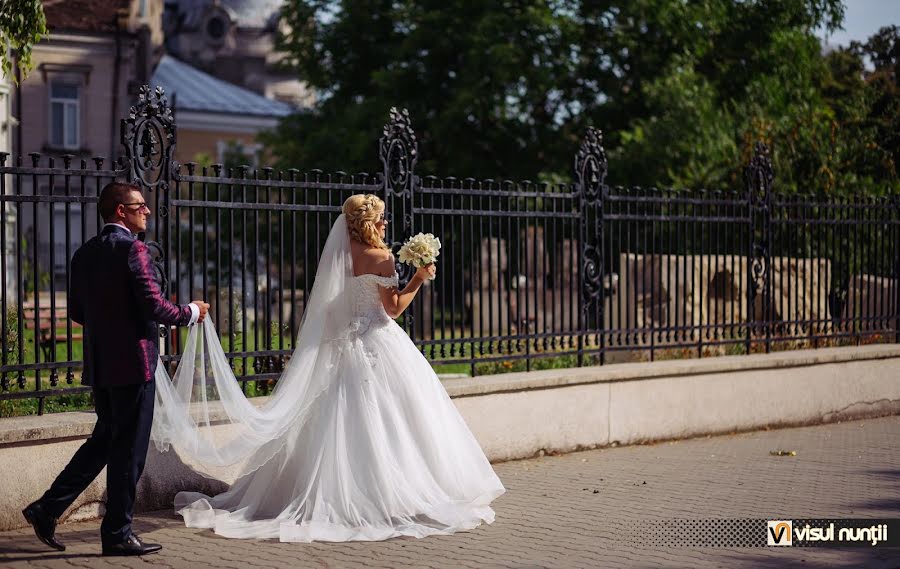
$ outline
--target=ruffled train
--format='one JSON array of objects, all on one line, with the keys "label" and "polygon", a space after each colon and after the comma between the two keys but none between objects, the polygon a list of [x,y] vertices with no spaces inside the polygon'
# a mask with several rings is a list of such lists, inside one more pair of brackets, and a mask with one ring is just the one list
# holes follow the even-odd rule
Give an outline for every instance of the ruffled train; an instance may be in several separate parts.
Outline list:
[{"label": "ruffled train", "polygon": [[240,476],[227,492],[211,497],[191,491],[177,494],[174,506],[188,527],[212,528],[217,534],[232,538],[275,538],[285,542],[382,540],[398,536],[421,537],[467,530],[495,519],[490,503],[505,491],[477,442],[431,368],[402,329],[385,316],[355,323],[325,366],[333,376],[304,421],[296,423],[279,438],[258,451],[268,458],[262,465]]}]

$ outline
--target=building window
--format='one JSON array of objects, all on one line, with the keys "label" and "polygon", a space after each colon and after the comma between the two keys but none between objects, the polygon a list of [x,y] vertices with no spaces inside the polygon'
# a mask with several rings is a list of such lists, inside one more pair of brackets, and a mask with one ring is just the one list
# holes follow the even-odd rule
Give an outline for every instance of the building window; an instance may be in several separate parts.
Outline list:
[{"label": "building window", "polygon": [[213,48],[217,48],[222,46],[228,34],[232,23],[226,11],[219,6],[211,6],[205,17],[202,27],[205,37],[206,43]]},{"label": "building window", "polygon": [[80,143],[79,136],[79,86],[60,82],[53,82],[51,85],[50,102],[50,145],[62,148],[78,148]]},{"label": "building window", "polygon": [[226,25],[223,18],[219,17],[213,17],[208,20],[206,31],[210,38],[214,41],[221,41],[225,34],[226,30]]}]

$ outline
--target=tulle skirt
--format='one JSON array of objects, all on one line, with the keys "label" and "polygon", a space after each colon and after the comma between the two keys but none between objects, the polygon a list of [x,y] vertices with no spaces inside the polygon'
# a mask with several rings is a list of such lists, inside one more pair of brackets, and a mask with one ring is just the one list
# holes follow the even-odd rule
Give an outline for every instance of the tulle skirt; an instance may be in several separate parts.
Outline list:
[{"label": "tulle skirt", "polygon": [[174,506],[189,527],[212,528],[217,534],[232,538],[276,538],[285,542],[382,540],[398,536],[421,537],[467,530],[495,519],[490,503],[505,491],[480,447],[428,363],[402,329],[391,320],[359,324],[326,366],[334,377],[314,403],[310,415],[259,452],[273,457],[257,468],[240,476],[227,492],[211,497],[195,492],[179,492]]}]

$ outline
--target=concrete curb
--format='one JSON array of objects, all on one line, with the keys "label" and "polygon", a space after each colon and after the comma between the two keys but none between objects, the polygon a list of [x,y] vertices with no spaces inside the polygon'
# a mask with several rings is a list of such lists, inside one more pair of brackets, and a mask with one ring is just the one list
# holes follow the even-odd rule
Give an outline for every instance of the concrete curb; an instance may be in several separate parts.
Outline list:
[{"label": "concrete curb", "polygon": [[[882,359],[900,358],[900,344],[879,344],[857,347],[791,351],[745,356],[726,356],[702,359],[658,361],[654,362],[613,364],[602,366],[545,370],[442,380],[447,392],[454,399],[484,395],[556,388],[588,384],[646,380],[759,370],[768,370]],[[97,418],[91,410],[24,417],[4,418],[0,421],[0,446],[19,443],[48,442],[89,436]],[[268,396],[252,399],[257,406],[266,403]],[[220,418],[213,408],[211,415],[214,421]],[[896,375],[900,382],[900,368]]]}]

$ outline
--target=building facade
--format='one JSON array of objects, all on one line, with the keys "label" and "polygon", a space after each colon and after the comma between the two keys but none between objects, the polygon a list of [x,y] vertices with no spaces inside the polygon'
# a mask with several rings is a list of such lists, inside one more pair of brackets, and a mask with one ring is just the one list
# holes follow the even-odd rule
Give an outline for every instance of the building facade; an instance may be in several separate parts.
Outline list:
[{"label": "building facade", "polygon": [[163,88],[175,112],[177,131],[176,160],[180,163],[194,162],[205,165],[216,163],[229,165],[246,164],[252,166],[260,165],[262,147],[257,138],[260,132],[276,128],[279,120],[295,111],[291,105],[264,97],[249,90],[214,77],[166,54],[161,60],[150,83]]},{"label": "building facade", "polygon": [[[136,101],[141,85],[163,86],[176,116],[177,134],[176,159],[180,162],[259,164],[261,149],[258,133],[275,128],[279,121],[310,99],[301,83],[275,68],[279,57],[272,54],[278,27],[280,1],[271,0],[43,0],[50,35],[33,48],[34,71],[17,86],[0,82],[0,145],[12,146],[12,154],[29,161],[29,153],[40,153],[40,164],[70,160],[74,168],[84,159],[93,168],[93,157],[104,157],[103,168],[111,168],[122,152],[119,123]],[[41,270],[40,281],[52,280],[64,288],[67,254],[93,235],[99,225],[95,205],[72,202],[29,206],[16,215],[23,227],[6,226],[5,231],[29,236],[26,257]],[[18,194],[64,195],[71,191],[64,180],[52,177],[29,179],[21,177],[11,180]],[[68,242],[62,228],[51,238],[48,226],[68,227]]]},{"label": "building facade", "polygon": [[296,108],[309,107],[314,101],[312,92],[289,71],[278,67],[283,56],[274,49],[280,25],[279,10],[285,0],[166,0],[164,21],[166,52],[178,59],[214,77],[249,90],[266,98],[284,102]]},{"label": "building facade", "polygon": [[[163,54],[162,12],[164,0],[44,0],[44,8],[50,35],[34,45],[32,56],[34,67],[28,77],[12,88],[11,109],[14,126],[12,136],[13,153],[30,162],[30,153],[40,153],[39,163],[47,166],[52,158],[57,165],[69,158],[74,168],[84,159],[94,168],[93,157],[104,157],[103,168],[110,168],[122,152],[120,141],[120,122],[137,96],[140,86],[148,82],[155,66]],[[15,215],[22,227],[15,229],[22,234],[31,270],[38,272],[37,283],[45,283],[52,279],[61,290],[65,287],[65,268],[69,253],[94,234],[99,224],[95,206],[78,203],[28,204]],[[60,177],[14,177],[12,190],[19,194],[64,195],[72,191]],[[51,240],[50,224],[58,229]]]},{"label": "building facade", "polygon": [[33,46],[34,70],[15,91],[13,111],[21,126],[15,135],[16,153],[23,155],[34,152],[51,155],[69,154],[78,157],[104,156],[110,159],[119,156],[119,121],[127,112],[141,85],[148,82],[157,63],[163,54],[162,0],[68,0],[64,2],[45,1],[44,5],[50,36]]}]

